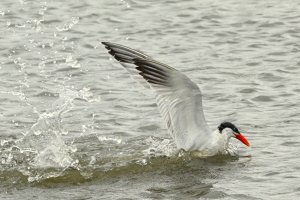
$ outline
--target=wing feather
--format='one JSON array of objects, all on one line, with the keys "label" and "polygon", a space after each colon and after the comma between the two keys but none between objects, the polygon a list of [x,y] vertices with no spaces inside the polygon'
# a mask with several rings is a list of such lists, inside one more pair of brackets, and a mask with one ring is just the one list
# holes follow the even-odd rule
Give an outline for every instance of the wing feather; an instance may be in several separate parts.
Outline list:
[{"label": "wing feather", "polygon": [[[198,86],[185,75],[177,70],[167,65],[154,60],[149,56],[139,51],[118,44],[107,42],[103,42],[103,43],[113,57],[117,60],[135,77],[141,78],[149,85],[156,93],[156,101],[161,114],[166,123],[169,132],[179,149],[190,150],[205,150],[212,141],[212,134],[208,127],[204,116],[202,102],[202,95]],[[143,80],[139,79],[140,83]]]}]

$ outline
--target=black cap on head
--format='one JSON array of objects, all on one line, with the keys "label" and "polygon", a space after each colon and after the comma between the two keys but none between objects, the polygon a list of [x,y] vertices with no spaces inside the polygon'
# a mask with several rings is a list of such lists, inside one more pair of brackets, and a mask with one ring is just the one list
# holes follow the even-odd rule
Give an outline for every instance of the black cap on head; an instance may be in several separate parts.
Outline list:
[{"label": "black cap on head", "polygon": [[229,128],[233,130],[234,132],[239,133],[240,133],[236,126],[233,124],[229,122],[224,122],[222,123],[218,126],[218,128],[220,133],[222,133],[222,130],[226,128]]}]

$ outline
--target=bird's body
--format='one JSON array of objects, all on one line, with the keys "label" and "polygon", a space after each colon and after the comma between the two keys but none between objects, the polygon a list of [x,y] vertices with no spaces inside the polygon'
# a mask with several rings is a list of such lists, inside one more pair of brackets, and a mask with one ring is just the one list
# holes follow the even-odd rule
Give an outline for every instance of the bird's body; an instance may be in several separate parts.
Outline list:
[{"label": "bird's body", "polygon": [[[156,95],[156,101],[161,114],[166,123],[169,133],[174,140],[178,149],[182,149],[186,151],[197,151],[204,155],[209,156],[221,153],[225,153],[228,146],[229,138],[235,137],[240,140],[249,147],[248,141],[242,136],[234,125],[228,122],[221,124],[216,131],[212,132],[208,126],[204,116],[202,104],[202,94],[198,86],[185,75],[177,70],[169,66],[159,62],[153,59],[149,56],[141,52],[115,43],[103,42],[103,43],[111,55],[122,64],[127,71],[137,80],[146,87],[149,87],[155,91]],[[239,139],[237,135],[241,135]]]}]

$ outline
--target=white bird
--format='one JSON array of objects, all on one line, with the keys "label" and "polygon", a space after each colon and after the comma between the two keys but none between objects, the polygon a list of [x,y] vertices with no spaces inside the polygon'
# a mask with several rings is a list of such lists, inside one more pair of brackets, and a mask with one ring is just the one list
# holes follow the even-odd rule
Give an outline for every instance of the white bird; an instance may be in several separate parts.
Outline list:
[{"label": "white bird", "polygon": [[182,149],[186,151],[196,151],[205,156],[210,156],[218,154],[224,154],[228,148],[229,140],[233,137],[239,140],[247,146],[251,146],[247,140],[231,122],[224,122],[219,125],[216,131],[210,131],[204,116],[202,104],[202,94],[198,86],[185,75],[177,70],[167,65],[157,61],[140,51],[129,48],[125,46],[109,42],[101,42],[109,51],[112,56],[121,63],[134,78],[139,80],[144,86],[148,86],[156,92],[156,100],[159,110],[165,121],[169,132],[171,136],[174,140],[178,149]]}]

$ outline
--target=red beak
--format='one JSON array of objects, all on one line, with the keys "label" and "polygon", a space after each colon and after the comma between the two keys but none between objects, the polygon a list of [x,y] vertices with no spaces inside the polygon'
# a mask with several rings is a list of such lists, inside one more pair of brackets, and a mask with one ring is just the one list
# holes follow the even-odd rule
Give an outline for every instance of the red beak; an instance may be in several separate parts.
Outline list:
[{"label": "red beak", "polygon": [[237,134],[236,133],[235,138],[239,140],[244,144],[249,147],[250,147],[250,144],[246,138],[241,134]]}]

